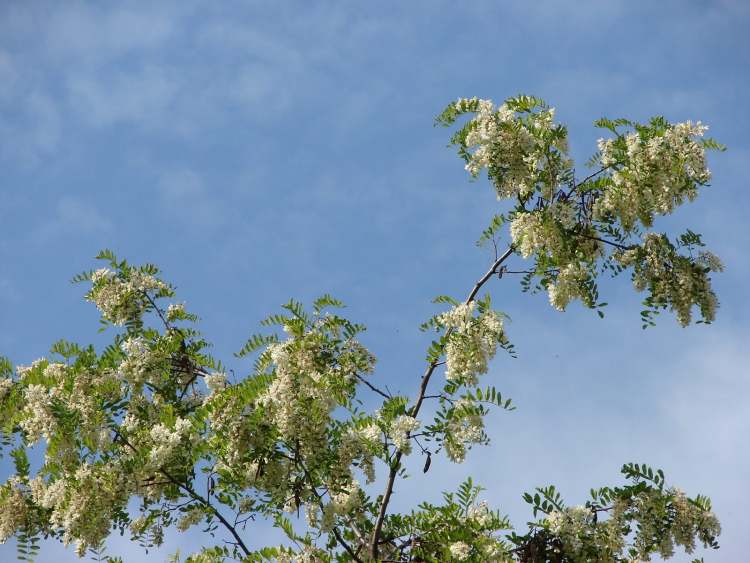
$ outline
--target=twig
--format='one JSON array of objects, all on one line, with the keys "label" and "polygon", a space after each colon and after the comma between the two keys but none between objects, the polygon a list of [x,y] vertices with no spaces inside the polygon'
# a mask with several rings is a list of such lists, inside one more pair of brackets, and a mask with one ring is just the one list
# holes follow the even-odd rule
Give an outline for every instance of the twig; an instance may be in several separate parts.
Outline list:
[{"label": "twig", "polygon": [[393,397],[390,394],[381,390],[372,384],[365,378],[359,374],[355,373],[355,377],[376,393],[380,395],[386,399],[390,399]]}]

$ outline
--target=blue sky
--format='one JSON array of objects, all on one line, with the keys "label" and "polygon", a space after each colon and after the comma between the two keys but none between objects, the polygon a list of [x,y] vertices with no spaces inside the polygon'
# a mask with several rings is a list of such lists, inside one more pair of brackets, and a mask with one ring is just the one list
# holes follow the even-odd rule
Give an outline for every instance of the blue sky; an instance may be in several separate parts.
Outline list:
[{"label": "blue sky", "polygon": [[[522,525],[528,515],[519,495],[537,485],[556,483],[571,504],[583,501],[590,487],[618,483],[620,464],[635,460],[663,468],[670,480],[690,493],[709,494],[724,525],[722,552],[707,555],[707,561],[741,561],[748,547],[746,501],[750,496],[748,307],[745,288],[750,270],[746,167],[750,156],[749,117],[750,4],[742,1],[580,2],[408,2],[84,3],[4,2],[0,8],[0,208],[3,214],[0,242],[0,352],[19,365],[40,357],[57,338],[99,342],[95,308],[81,301],[84,288],[68,284],[71,275],[94,266],[93,256],[105,246],[134,262],[157,262],[193,311],[199,314],[217,356],[229,360],[262,318],[291,297],[306,300],[329,291],[349,304],[348,315],[370,326],[364,341],[379,358],[378,379],[410,395],[416,389],[426,342],[416,326],[435,311],[429,300],[437,294],[465,295],[491,257],[472,244],[498,207],[487,182],[469,182],[461,163],[447,147],[448,131],[432,127],[434,116],[459,95],[501,99],[522,92],[544,97],[570,129],[571,145],[582,170],[599,134],[591,123],[600,116],[640,118],[662,113],[672,120],[701,119],[730,150],[710,157],[714,180],[697,201],[663,224],[666,228],[687,226],[702,233],[728,269],[714,280],[722,304],[716,324],[683,329],[667,314],[654,330],[640,330],[639,300],[626,278],[602,285],[609,312],[604,321],[577,306],[562,315],[548,307],[545,295],[526,296],[512,279],[491,284],[495,304],[514,319],[508,329],[520,358],[498,357],[488,378],[517,403],[519,410],[491,417],[492,447],[474,450],[462,467],[436,461],[429,474],[400,487],[402,509],[416,501],[415,490],[433,499],[469,474],[488,488],[484,496]],[[169,536],[168,547],[153,558],[116,536],[109,549],[129,561],[159,560],[177,545],[197,546],[200,537]],[[74,553],[45,543],[38,561],[74,561]],[[261,525],[247,531],[249,538],[267,538],[269,531]],[[14,558],[14,544],[0,545],[0,560]],[[234,361],[238,376],[249,367]]]}]

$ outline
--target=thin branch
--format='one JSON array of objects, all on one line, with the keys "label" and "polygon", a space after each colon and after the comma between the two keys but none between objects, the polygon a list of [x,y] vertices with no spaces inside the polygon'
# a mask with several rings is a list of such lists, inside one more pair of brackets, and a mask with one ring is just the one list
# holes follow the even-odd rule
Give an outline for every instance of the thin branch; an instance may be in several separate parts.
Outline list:
[{"label": "thin branch", "polygon": [[633,246],[624,245],[608,240],[597,237],[590,236],[582,233],[578,233],[578,236],[591,240],[597,241],[613,246],[619,249],[625,250],[629,250],[633,249]]},{"label": "thin branch", "polygon": [[[369,550],[371,559],[377,560],[380,536],[395,482],[401,463],[403,453],[400,449],[391,465],[388,480],[370,542]],[[498,268],[513,254],[512,245],[495,261],[487,272],[477,281],[466,299],[465,304],[471,303],[484,284],[494,275],[498,272]],[[420,410],[427,394],[427,390],[431,377],[440,362],[436,360],[429,364],[423,375],[415,404],[410,413],[411,417],[416,417]],[[450,329],[446,331],[446,337],[451,333]]]},{"label": "thin branch", "polygon": [[[324,508],[322,495],[318,492],[311,474],[301,458],[296,457],[291,461],[302,469],[304,478],[306,480],[311,484],[311,490],[317,499],[321,510]],[[349,554],[356,562],[363,563],[363,561],[343,537],[339,531],[337,526],[333,525],[332,530],[334,536],[338,542]]]},{"label": "thin branch", "polygon": [[372,384],[365,378],[359,374],[355,373],[355,377],[376,393],[380,395],[386,399],[390,399],[393,397],[388,393],[381,390]]},{"label": "thin branch", "polygon": [[148,291],[142,291],[143,294],[157,313],[159,317],[163,323],[166,329],[169,331],[173,330],[173,328],[164,315],[162,310],[156,303],[153,298],[149,295]]},{"label": "thin branch", "polygon": [[570,191],[565,195],[565,199],[567,199],[583,184],[597,176],[603,172],[613,167],[616,163],[611,164],[602,168],[595,172],[589,175],[582,180],[574,184]]},{"label": "thin branch", "polygon": [[[250,554],[250,551],[242,540],[237,531],[211,503],[193,490],[188,484],[183,483],[174,477],[162,467],[157,470],[173,484],[184,491],[193,499],[199,502],[208,508],[217,518],[222,524],[232,535],[235,539],[235,544],[241,548],[246,556]],[[132,450],[137,453],[137,450],[117,428],[113,428],[114,432],[119,439]]]}]

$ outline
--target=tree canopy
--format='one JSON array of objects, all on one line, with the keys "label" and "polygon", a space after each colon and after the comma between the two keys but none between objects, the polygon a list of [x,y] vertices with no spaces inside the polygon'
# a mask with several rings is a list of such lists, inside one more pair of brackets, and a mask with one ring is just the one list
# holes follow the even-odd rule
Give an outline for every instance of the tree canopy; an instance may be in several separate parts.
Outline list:
[{"label": "tree canopy", "polygon": [[[442,309],[421,326],[435,335],[426,355],[426,367],[412,397],[391,392],[375,378],[375,357],[357,339],[365,327],[342,316],[340,300],[325,294],[307,307],[293,299],[260,323],[265,331],[250,337],[237,355],[251,361],[250,374],[230,383],[223,363],[209,354],[210,343],[198,330],[198,318],[187,309],[154,264],[133,265],[105,249],[98,257],[104,266],[75,276],[101,314],[101,329],[112,333],[112,342],[102,350],[61,340],[52,346],[49,356],[17,368],[7,359],[0,362],[0,428],[3,452],[12,457],[16,471],[0,488],[0,542],[16,536],[21,559],[33,560],[43,536],[75,544],[79,555],[102,554],[107,536],[118,529],[145,547],[161,544],[166,528],[205,533],[210,546],[188,556],[187,561],[472,561],[523,562],[648,561],[653,554],[669,559],[678,547],[691,554],[700,545],[716,548],[720,527],[708,497],[690,496],[668,483],[662,471],[636,462],[622,466],[623,483],[594,489],[582,505],[568,506],[553,485],[523,494],[534,518],[524,527],[517,527],[480,496],[482,488],[466,477],[437,504],[424,502],[401,514],[390,510],[396,481],[407,478],[405,457],[421,455],[425,474],[437,454],[461,464],[474,446],[491,442],[483,420],[491,408],[512,410],[515,406],[485,377],[498,350],[515,355],[503,313],[492,307],[490,281],[518,274],[522,291],[546,293],[552,307],[562,311],[574,300],[604,316],[597,279],[628,273],[635,290],[644,294],[641,324],[647,329],[665,309],[682,325],[713,322],[718,304],[709,276],[723,267],[692,229],[676,236],[654,231],[654,220],[695,199],[710,179],[705,150],[722,148],[699,122],[671,123],[659,116],[644,124],[622,119],[596,121],[605,134],[588,164],[591,173],[580,179],[569,153],[567,127],[555,122],[553,109],[539,99],[521,95],[497,105],[483,99],[458,99],[437,116],[437,124],[455,128],[451,141],[473,179],[486,174],[501,207],[478,241],[494,248],[494,259],[462,297],[438,296],[434,301]],[[289,539],[284,545],[255,545],[247,533],[256,519],[272,521]],[[378,409],[367,410],[364,396],[377,398]],[[31,451],[39,443],[44,450],[38,463]]]}]

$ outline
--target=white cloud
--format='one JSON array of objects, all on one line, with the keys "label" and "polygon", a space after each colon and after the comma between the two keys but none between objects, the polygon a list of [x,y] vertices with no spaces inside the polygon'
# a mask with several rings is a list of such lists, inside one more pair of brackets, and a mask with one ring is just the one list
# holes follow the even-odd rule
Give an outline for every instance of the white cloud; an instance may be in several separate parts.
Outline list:
[{"label": "white cloud", "polygon": [[161,196],[164,211],[182,222],[190,224],[199,230],[208,227],[213,227],[225,220],[225,213],[223,208],[205,187],[203,179],[194,171],[188,168],[177,168],[161,174],[157,182],[157,188]]},{"label": "white cloud", "polygon": [[41,86],[33,77],[33,71],[23,68],[23,63],[7,51],[0,50],[0,158],[18,162],[28,166],[38,164],[58,149],[62,133],[62,124],[58,105],[45,87]]},{"label": "white cloud", "polygon": [[164,68],[149,65],[132,72],[119,72],[97,75],[92,74],[74,75],[67,82],[69,104],[91,124],[97,126],[106,126],[124,122],[134,122],[146,129],[163,125],[180,87]]},{"label": "white cloud", "polygon": [[[94,64],[110,62],[112,58],[119,57],[135,52],[152,49],[162,46],[172,35],[175,25],[179,21],[182,10],[172,10],[168,7],[151,5],[125,6],[118,6],[111,9],[101,5],[78,2],[61,5],[49,5],[45,7],[46,17],[36,19],[42,22],[45,29],[43,46],[50,58],[56,60],[65,59],[69,62]],[[28,13],[35,11],[27,5]]]},{"label": "white cloud", "polygon": [[33,233],[32,238],[38,243],[44,243],[62,237],[103,234],[112,231],[113,223],[92,203],[73,196],[63,196],[57,203],[54,216],[41,222]]}]

